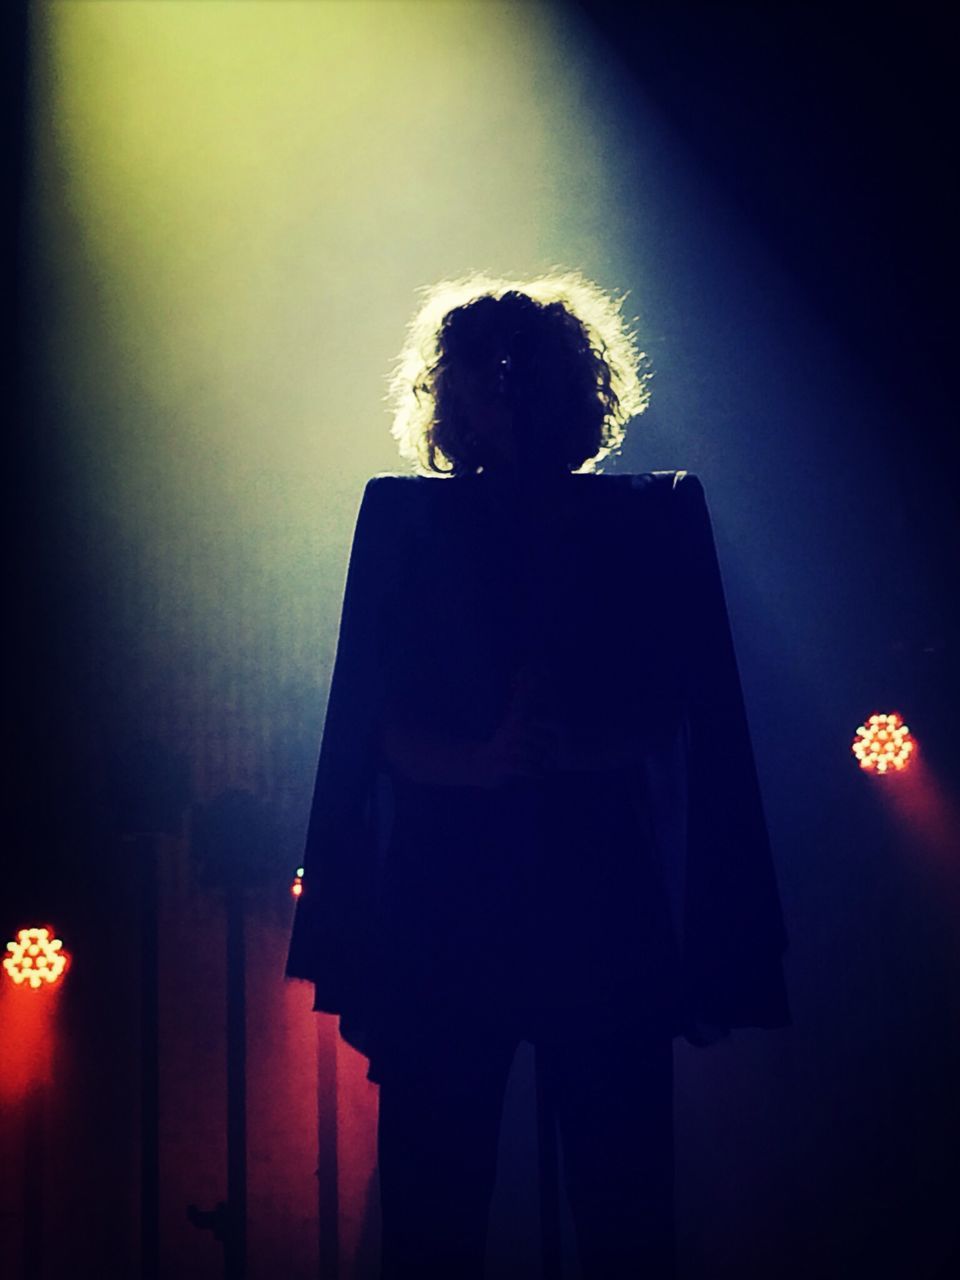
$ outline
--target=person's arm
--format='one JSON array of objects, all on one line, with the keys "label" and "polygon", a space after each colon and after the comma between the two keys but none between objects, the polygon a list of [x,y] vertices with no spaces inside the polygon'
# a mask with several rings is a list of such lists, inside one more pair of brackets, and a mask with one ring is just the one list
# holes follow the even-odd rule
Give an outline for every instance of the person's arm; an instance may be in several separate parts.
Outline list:
[{"label": "person's arm", "polygon": [[391,771],[404,780],[425,785],[463,787],[494,788],[511,778],[541,776],[544,772],[557,767],[557,734],[553,726],[533,716],[515,699],[508,707],[500,724],[490,738],[481,741],[459,738],[416,724],[388,710],[381,722],[378,742],[381,759]]},{"label": "person's arm", "polygon": [[438,733],[402,720],[394,713],[387,713],[381,725],[378,740],[380,756],[390,771],[406,781],[424,785],[449,786],[463,786],[480,785],[476,780],[475,754],[480,744]]},{"label": "person's arm", "polygon": [[563,771],[608,773],[634,771],[642,766],[644,755],[643,739],[640,733],[610,732],[599,735],[570,735],[561,739],[556,767]]},{"label": "person's arm", "polygon": [[378,739],[381,759],[391,771],[407,781],[427,785],[491,788],[512,777],[536,777],[555,771],[608,773],[639,769],[643,756],[642,736],[638,733],[574,734],[555,721],[544,719],[513,703],[495,733],[487,740],[462,739],[411,723],[391,713],[384,716]]}]

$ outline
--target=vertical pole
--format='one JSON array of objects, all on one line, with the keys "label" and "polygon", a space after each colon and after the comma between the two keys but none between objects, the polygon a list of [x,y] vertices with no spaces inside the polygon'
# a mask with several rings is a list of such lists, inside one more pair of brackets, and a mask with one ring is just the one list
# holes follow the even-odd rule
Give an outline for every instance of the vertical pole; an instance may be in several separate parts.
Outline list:
[{"label": "vertical pole", "polygon": [[141,880],[141,997],[140,1001],[141,1061],[141,1280],[158,1280],[159,1274],[159,998],[157,844],[155,835],[143,834],[137,838]]},{"label": "vertical pole", "polygon": [[335,1025],[329,1016],[320,1014],[317,1018],[317,1053],[318,1073],[317,1106],[318,1159],[317,1174],[319,1253],[319,1280],[339,1280],[339,1212],[337,1130],[337,1034]]},{"label": "vertical pole", "polygon": [[559,1174],[558,1148],[555,1117],[549,1091],[539,1052],[535,1052],[536,1106],[537,1114],[539,1191],[543,1280],[562,1280],[560,1225]]},{"label": "vertical pole", "polygon": [[231,881],[226,890],[227,922],[227,1189],[228,1217],[225,1253],[225,1272],[228,1280],[244,1280],[246,1267],[247,1190],[245,980],[244,895],[242,887]]},{"label": "vertical pole", "polygon": [[44,1131],[44,1098],[45,1084],[38,1080],[31,1083],[26,1101],[23,1179],[23,1274],[26,1280],[31,1280],[43,1274],[43,1251],[44,1229],[43,1203],[44,1185],[43,1173]]}]

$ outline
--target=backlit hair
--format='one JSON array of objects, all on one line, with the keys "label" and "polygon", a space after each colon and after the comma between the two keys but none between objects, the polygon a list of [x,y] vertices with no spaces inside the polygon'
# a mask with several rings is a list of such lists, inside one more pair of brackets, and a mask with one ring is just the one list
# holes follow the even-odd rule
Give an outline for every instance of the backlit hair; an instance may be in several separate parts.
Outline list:
[{"label": "backlit hair", "polygon": [[621,314],[624,298],[608,294],[576,272],[555,271],[530,281],[500,279],[478,274],[420,289],[421,303],[410,324],[405,343],[391,376],[387,398],[393,412],[392,432],[404,457],[422,473],[461,475],[482,471],[488,460],[482,443],[457,411],[457,388],[469,378],[508,408],[514,421],[526,434],[527,453],[541,451],[571,471],[591,470],[622,443],[626,424],[647,406],[649,374],[645,355],[638,348],[634,331]]}]

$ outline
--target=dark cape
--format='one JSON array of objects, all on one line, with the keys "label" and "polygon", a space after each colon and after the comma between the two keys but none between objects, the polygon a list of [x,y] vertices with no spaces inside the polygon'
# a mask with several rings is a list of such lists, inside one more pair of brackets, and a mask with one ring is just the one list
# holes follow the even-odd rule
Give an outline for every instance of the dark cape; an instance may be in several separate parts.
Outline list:
[{"label": "dark cape", "polygon": [[[495,478],[375,477],[366,486],[355,531],[306,843],[304,886],[296,911],[286,973],[315,983],[315,1009],[340,1015],[342,1035],[376,1064],[405,1019],[420,1010],[566,1009],[596,1020],[620,1014],[665,1017],[677,1035],[696,1025],[778,1027],[790,1022],[781,966],[786,938],[716,550],[702,486],[687,472],[563,475],[514,492]],[[518,668],[536,669],[543,712],[557,715],[582,740],[632,742],[636,767],[518,779],[495,789],[415,785],[389,774],[376,746],[385,708],[428,731],[478,741],[490,736],[503,716]]]}]

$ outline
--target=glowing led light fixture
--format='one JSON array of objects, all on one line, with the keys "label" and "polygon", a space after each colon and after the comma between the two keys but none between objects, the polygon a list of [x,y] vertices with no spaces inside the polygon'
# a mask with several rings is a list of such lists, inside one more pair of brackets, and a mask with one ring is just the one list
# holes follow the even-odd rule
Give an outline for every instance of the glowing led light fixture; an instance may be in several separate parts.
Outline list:
[{"label": "glowing led light fixture", "polygon": [[64,944],[61,939],[51,937],[51,930],[44,927],[19,929],[16,942],[7,942],[8,955],[3,961],[3,966],[11,980],[18,985],[27,983],[35,990],[43,985],[57,983],[66,968],[66,956],[62,949]]},{"label": "glowing led light fixture", "polygon": [[291,889],[293,896],[298,897],[303,893],[303,885],[304,867],[301,866],[296,869],[295,877]]},{"label": "glowing led light fixture", "polygon": [[852,744],[852,749],[862,769],[881,774],[904,770],[909,763],[916,746],[908,727],[897,712],[872,714],[856,731],[857,735]]}]

